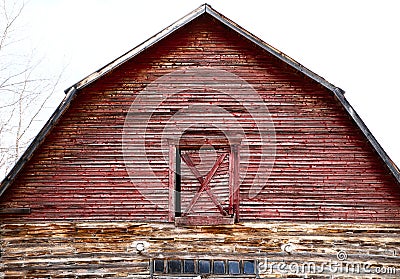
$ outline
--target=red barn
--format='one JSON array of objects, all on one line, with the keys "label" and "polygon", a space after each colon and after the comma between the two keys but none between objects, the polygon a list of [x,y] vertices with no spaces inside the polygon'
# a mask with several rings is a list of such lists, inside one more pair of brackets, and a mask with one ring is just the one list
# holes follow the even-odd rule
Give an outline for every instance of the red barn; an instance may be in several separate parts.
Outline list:
[{"label": "red barn", "polygon": [[1,250],[0,274],[7,278],[210,278],[257,278],[318,276],[323,279],[334,275],[358,278],[371,276],[398,278],[400,263],[400,173],[345,98],[343,91],[239,26],[205,4],[130,51],[66,90],[66,97],[0,186]]}]

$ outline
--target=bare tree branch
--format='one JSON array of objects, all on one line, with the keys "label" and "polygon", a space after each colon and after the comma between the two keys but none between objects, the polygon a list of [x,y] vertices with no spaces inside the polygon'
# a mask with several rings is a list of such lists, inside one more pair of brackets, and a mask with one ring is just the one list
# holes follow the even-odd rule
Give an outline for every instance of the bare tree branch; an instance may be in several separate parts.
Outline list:
[{"label": "bare tree branch", "polygon": [[[12,29],[16,21],[20,16],[25,6],[25,2],[23,2],[17,10],[17,12],[13,14],[11,12],[11,15],[8,9],[7,10],[7,5],[6,0],[3,0],[2,6],[3,16],[5,20],[5,26],[3,31],[2,29],[2,35],[0,41],[0,51],[5,47],[7,46],[7,42],[8,36]],[[14,3],[13,8],[14,8],[16,4],[17,3]]]},{"label": "bare tree branch", "polygon": [[[0,0],[0,177],[3,177],[11,166],[16,162],[34,136],[33,131],[38,130],[36,122],[44,110],[47,104],[56,90],[65,68],[58,74],[56,78],[50,77],[43,77],[38,70],[41,60],[36,57],[35,52],[22,45],[23,41],[18,38],[18,26],[24,10],[25,4],[24,0]],[[26,50],[21,52],[21,48]],[[17,47],[9,47],[13,45]]]},{"label": "bare tree branch", "polygon": [[23,137],[26,132],[31,126],[33,122],[39,114],[43,109],[45,105],[50,98],[53,94],[55,92],[56,88],[59,83],[64,72],[65,68],[60,72],[60,73],[57,78],[53,84],[51,89],[46,97],[39,106],[38,108],[26,126],[26,128],[21,132],[20,137],[20,138]]}]

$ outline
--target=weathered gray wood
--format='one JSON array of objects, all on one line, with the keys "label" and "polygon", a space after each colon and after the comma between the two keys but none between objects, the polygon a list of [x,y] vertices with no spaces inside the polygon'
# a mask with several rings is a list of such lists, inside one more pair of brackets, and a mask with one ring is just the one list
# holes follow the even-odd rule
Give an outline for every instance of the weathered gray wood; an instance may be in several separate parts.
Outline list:
[{"label": "weathered gray wood", "polygon": [[[159,258],[172,259],[253,259],[262,264],[267,260],[269,264],[283,262],[299,266],[312,263],[319,267],[327,263],[360,264],[370,264],[371,268],[379,267],[396,268],[396,274],[360,274],[341,272],[331,273],[327,265],[321,273],[307,273],[314,278],[330,278],[331,274],[339,278],[398,278],[400,271],[400,225],[364,224],[358,225],[346,224],[269,223],[244,223],[239,225],[179,227],[169,224],[155,223],[151,224],[124,222],[67,222],[45,223],[38,222],[26,224],[18,223],[1,225],[0,230],[2,252],[1,257],[0,274],[6,278],[101,278],[149,278],[150,272],[149,267],[151,259]],[[267,270],[260,270],[260,278],[305,278],[304,274],[282,274],[276,271],[271,273]],[[139,253],[133,244],[138,241],[143,241],[149,244],[143,252]],[[339,251],[345,252],[348,258],[342,262],[336,258]],[[293,251],[285,252],[284,245],[293,245]]]}]

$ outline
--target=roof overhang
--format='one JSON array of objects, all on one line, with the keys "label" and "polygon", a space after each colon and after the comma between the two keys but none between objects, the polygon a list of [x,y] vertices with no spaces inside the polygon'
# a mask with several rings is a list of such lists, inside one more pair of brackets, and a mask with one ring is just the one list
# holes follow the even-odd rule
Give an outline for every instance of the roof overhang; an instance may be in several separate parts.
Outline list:
[{"label": "roof overhang", "polygon": [[[263,49],[307,76],[319,83],[330,90],[337,90],[337,87],[330,83],[320,76],[305,67],[293,59],[265,42],[215,10],[209,4],[204,4],[172,24],[139,45],[93,73],[73,85],[65,90],[66,93],[73,87],[78,90],[84,88],[98,79],[116,68],[125,62],[131,59],[180,28],[200,16],[206,13],[212,16],[216,19],[252,42]],[[340,89],[340,93],[344,95],[344,91]]]}]

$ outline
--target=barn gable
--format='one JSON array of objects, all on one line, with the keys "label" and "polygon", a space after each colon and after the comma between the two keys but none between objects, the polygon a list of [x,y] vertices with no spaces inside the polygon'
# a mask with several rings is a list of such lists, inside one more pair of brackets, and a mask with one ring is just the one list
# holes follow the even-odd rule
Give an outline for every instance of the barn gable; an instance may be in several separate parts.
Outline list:
[{"label": "barn gable", "polygon": [[[0,205],[6,218],[21,218],[16,213],[25,213],[22,218],[38,220],[83,219],[110,220],[141,220],[171,222],[183,217],[176,213],[176,181],[190,194],[195,195],[197,187],[202,184],[205,207],[210,206],[227,215],[236,214],[236,221],[247,220],[385,222],[398,222],[400,218],[399,172],[345,98],[343,91],[259,39],[205,4],[136,48],[66,90],[66,97],[48,122],[3,182],[0,189]],[[202,161],[190,152],[207,143],[210,147],[201,149],[204,155],[213,154],[221,161],[216,165],[212,159],[203,169],[193,167],[190,161]],[[165,130],[174,116],[183,112],[195,124],[200,121],[199,127],[184,127],[185,118],[177,118],[176,124],[183,129],[176,131]],[[137,148],[140,138],[135,137],[140,129],[147,131],[146,137],[154,139],[144,141],[145,155]],[[149,99],[161,87],[164,95],[155,111],[152,103],[159,100]],[[144,119],[145,129],[138,120],[143,116],[140,106],[156,112]],[[190,209],[196,205],[183,195],[179,205]],[[194,106],[203,116],[184,110],[188,106]],[[181,142],[175,142],[178,131],[185,132]],[[182,168],[182,178],[173,174],[177,167]],[[217,194],[206,192],[208,182]],[[200,122],[217,115],[215,122]],[[271,146],[275,148],[262,153],[263,146]],[[258,113],[266,106],[267,115]],[[237,126],[243,127],[243,135],[237,130]],[[196,175],[196,171],[204,172],[203,176]],[[247,176],[240,177],[245,168]],[[257,181],[263,182],[254,190]],[[224,187],[232,189],[224,193]],[[217,135],[222,130],[226,135]],[[267,135],[265,140],[260,134]]]}]

